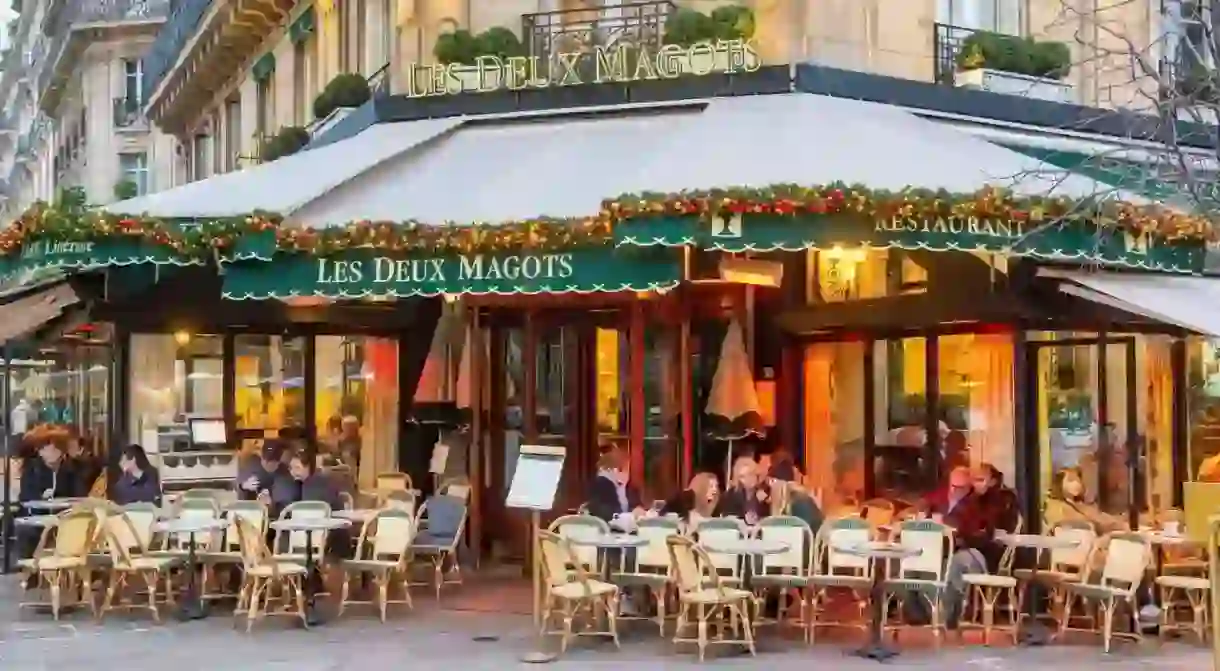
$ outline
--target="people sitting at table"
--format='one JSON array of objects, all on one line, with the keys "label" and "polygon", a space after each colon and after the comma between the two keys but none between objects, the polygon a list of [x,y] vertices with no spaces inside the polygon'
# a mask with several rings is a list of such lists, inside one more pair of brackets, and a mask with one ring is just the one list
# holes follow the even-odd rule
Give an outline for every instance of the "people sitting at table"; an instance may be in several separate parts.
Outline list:
[{"label": "people sitting at table", "polygon": [[598,462],[598,473],[590,486],[587,507],[588,513],[603,520],[613,527],[624,529],[630,528],[632,520],[645,514],[638,489],[630,483],[628,469],[628,456],[619,445],[605,445],[602,449]]},{"label": "people sitting at table", "polygon": [[668,500],[660,512],[665,515],[676,515],[691,524],[697,524],[700,519],[715,517],[720,499],[720,489],[718,479],[714,473],[703,472],[695,475],[691,480],[687,488]]},{"label": "people sitting at table", "polygon": [[733,464],[731,480],[727,489],[721,499],[720,512],[722,516],[736,517],[745,520],[747,524],[753,525],[770,514],[771,503],[769,494],[759,476],[757,463],[752,457],[739,457]]},{"label": "people sitting at table", "polygon": [[134,503],[149,503],[160,506],[162,497],[161,484],[158,471],[150,462],[142,446],[133,444],[123,449],[119,462],[120,474],[113,487],[111,498],[117,505],[126,505]]},{"label": "people sitting at table", "polygon": [[[954,529],[954,555],[950,558],[946,578],[946,586],[942,601],[947,610],[945,620],[948,628],[955,629],[960,618],[965,592],[962,576],[968,573],[987,573],[987,562],[985,553],[994,541],[995,528],[989,521],[974,486],[975,479],[969,467],[959,466],[952,469],[947,484],[924,498],[919,505],[920,512],[929,514]],[[921,599],[909,599],[908,603],[918,603],[917,610],[925,606]],[[989,477],[991,472],[979,470],[980,477],[985,473]]]},{"label": "people sitting at table", "polygon": [[265,492],[267,501],[284,503],[294,500],[293,481],[288,464],[289,451],[284,443],[278,439],[268,439],[263,444],[258,454],[240,465],[237,482],[239,498],[243,500],[256,500]]},{"label": "people sitting at table", "polygon": [[[282,484],[275,490],[262,490],[258,496],[258,500],[268,506],[273,519],[280,517],[286,507],[294,503],[307,501],[327,503],[332,510],[342,510],[343,503],[338,486],[324,473],[320,472],[317,467],[317,453],[312,447],[301,450],[293,450],[288,458],[288,468],[292,483]],[[328,554],[340,557],[352,557],[352,535],[349,529],[340,528],[329,532],[327,547]]]},{"label": "people sitting at table", "polygon": [[1089,500],[1082,471],[1076,467],[1069,467],[1058,472],[1045,505],[1044,520],[1047,530],[1052,529],[1058,524],[1067,520],[1084,520],[1090,522],[1099,536],[1109,533],[1130,530],[1127,521],[1104,512],[1094,503]]},{"label": "people sitting at table", "polygon": [[99,485],[99,479],[103,484],[105,480],[105,466],[103,461],[89,449],[88,441],[74,429],[69,429],[66,444],[66,456],[78,481],[74,488],[84,496],[100,490],[103,496],[105,491],[104,484]]},{"label": "people sitting at table", "polygon": [[824,514],[814,497],[801,483],[800,471],[796,467],[790,454],[773,461],[770,471],[771,507],[771,514],[785,514],[799,518],[808,524],[813,534],[817,534],[824,521]]},{"label": "people sitting at table", "polygon": [[[18,499],[20,503],[82,496],[85,492],[78,490],[79,481],[70,463],[65,458],[67,437],[58,433],[41,437],[34,456],[26,459],[23,465]],[[34,555],[42,530],[37,527],[19,527],[17,533],[17,544],[19,556],[26,559]],[[47,511],[35,510],[33,514],[46,514]],[[23,512],[30,510],[24,507]]]}]

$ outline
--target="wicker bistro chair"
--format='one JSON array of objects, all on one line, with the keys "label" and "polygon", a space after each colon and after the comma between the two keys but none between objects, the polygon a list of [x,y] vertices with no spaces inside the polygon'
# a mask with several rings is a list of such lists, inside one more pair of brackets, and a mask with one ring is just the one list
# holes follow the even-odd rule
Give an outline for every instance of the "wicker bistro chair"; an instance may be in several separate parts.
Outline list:
[{"label": "wicker bistro chair", "polygon": [[[1017,579],[1011,575],[1017,546],[1010,545],[1005,548],[1000,561],[997,574],[979,573],[969,573],[962,576],[967,592],[966,596],[974,617],[971,626],[976,626],[982,630],[984,645],[989,645],[992,631],[1006,632],[1012,636],[1014,644],[1018,642],[1019,604]],[[1009,615],[1008,624],[1004,626],[997,626],[995,622],[995,611],[1000,605],[1000,598],[1004,598]]]},{"label": "wicker bistro chair", "polygon": [[[788,621],[802,627],[807,627],[809,596],[811,582],[814,539],[812,530],[804,520],[793,516],[775,515],[760,520],[757,529],[758,536],[765,540],[776,540],[786,544],[788,548],[784,552],[761,557],[752,579],[752,586],[761,599],[766,592],[779,592],[778,622]],[[800,613],[796,619],[788,618],[794,595]],[[756,618],[758,625],[763,623],[760,618]]]},{"label": "wicker bistro chair", "polygon": [[[328,533],[324,531],[317,531],[310,533],[303,531],[276,531],[273,544],[275,557],[280,560],[304,562],[307,544],[313,542],[310,550],[315,562],[321,564],[324,560]],[[318,501],[298,501],[285,507],[279,516],[279,520],[298,519],[330,519],[332,511],[329,503]]]},{"label": "wicker bistro chair", "polygon": [[[1212,615],[1209,611],[1208,599],[1211,587],[1209,579],[1204,577],[1177,575],[1164,575],[1156,577],[1155,582],[1160,591],[1162,607],[1159,631],[1162,637],[1172,631],[1190,631],[1200,643],[1206,643],[1208,639],[1208,631]],[[1178,619],[1177,611],[1189,608],[1193,616],[1188,624]]]},{"label": "wicker bistro chair", "polygon": [[[415,534],[416,521],[411,512],[390,508],[379,511],[363,525],[356,547],[355,558],[341,561],[344,574],[339,610],[341,616],[347,605],[374,605],[378,607],[381,621],[385,622],[389,603],[400,603],[413,607],[409,591],[409,576],[408,572],[411,547]],[[373,601],[350,600],[351,580],[369,574],[373,575],[376,597]],[[396,582],[401,585],[403,596],[401,600],[391,601],[389,597],[390,586]]]},{"label": "wicker bistro chair", "polygon": [[[723,581],[713,560],[707,551],[685,536],[674,535],[666,538],[678,593],[678,618],[673,641],[675,645],[694,642],[697,646],[700,661],[704,660],[707,647],[712,644],[745,646],[752,655],[756,654],[751,617],[751,608],[755,602],[751,592],[728,585]],[[714,623],[718,629],[716,639],[709,638],[709,627]],[[693,639],[687,632],[693,626],[696,631]],[[725,638],[726,629],[735,635]]]},{"label": "wicker bistro chair", "polygon": [[[143,551],[136,522],[131,512],[108,516],[103,524],[104,536],[110,559],[107,590],[96,616],[100,622],[109,611],[121,608],[148,609],[156,622],[160,620],[157,600],[159,588],[163,586],[167,604],[172,602],[171,570],[180,565],[180,559],[174,556],[149,554]],[[139,605],[132,601],[126,604],[122,604],[123,590],[132,576],[140,577],[148,600],[146,605]]]},{"label": "wicker bistro chair", "polygon": [[294,601],[297,609],[277,611],[277,613],[299,617],[304,626],[308,627],[304,602],[303,581],[307,572],[302,563],[276,558],[266,546],[265,534],[245,518],[236,515],[234,523],[241,549],[243,564],[243,584],[239,593],[239,608],[234,612],[235,617],[245,613],[247,622],[246,631],[251,631],[254,621],[271,612],[270,607],[273,590],[282,589],[286,598]]},{"label": "wicker bistro chair", "polygon": [[[701,543],[715,539],[736,541],[747,536],[747,527],[743,520],[733,518],[707,518],[700,521],[694,532],[696,539]],[[728,584],[740,585],[742,580],[742,559],[739,555],[726,553],[706,552],[721,581]]]},{"label": "wicker bistro chair", "polygon": [[[61,514],[56,528],[45,528],[32,558],[20,560],[18,565],[26,575],[37,578],[39,583],[47,585],[50,603],[37,601],[19,603],[18,608],[33,608],[50,606],[54,620],[58,621],[63,604],[63,593],[66,589],[70,594],[78,585],[82,591],[82,597],[85,602],[92,604],[92,595],[89,575],[88,556],[94,546],[98,517],[93,511],[73,509]],[[50,545],[52,534],[56,540]]]},{"label": "wicker bistro chair", "polygon": [[[539,531],[537,558],[540,564],[544,588],[540,636],[561,635],[561,652],[565,652],[573,635],[609,636],[618,647],[617,620],[619,590],[617,586],[597,580],[586,570],[570,544],[557,534],[547,531]],[[604,614],[605,630],[588,628],[578,633],[573,630],[577,616],[589,614],[590,626],[600,622]],[[552,628],[553,619],[562,616],[562,628]]]},{"label": "wicker bistro chair", "polygon": [[[1048,568],[1037,573],[1038,581],[1049,588],[1052,614],[1056,619],[1062,618],[1063,605],[1065,597],[1063,584],[1080,581],[1087,572],[1093,557],[1092,551],[1097,541],[1097,535],[1092,524],[1084,520],[1065,520],[1060,522],[1051,529],[1051,535],[1078,541],[1077,545],[1073,547],[1053,549],[1049,551]],[[1018,580],[1019,601],[1024,604],[1024,599],[1028,598],[1029,584],[1033,577],[1032,569],[1020,568],[1014,570],[1012,574]],[[1034,559],[1041,564],[1043,557],[1039,556]]]},{"label": "wicker bistro chair", "polygon": [[[867,629],[866,617],[873,580],[874,562],[868,558],[842,552],[838,548],[860,545],[876,540],[876,530],[870,523],[859,517],[852,516],[825,521],[816,538],[812,571],[809,581],[811,585],[807,624],[807,640],[811,643],[815,640],[817,627],[846,627]],[[832,590],[849,591],[857,606],[858,618],[854,621],[829,621],[821,619],[824,607],[830,600]]]},{"label": "wicker bistro chair", "polygon": [[[666,607],[672,582],[671,560],[667,542],[668,537],[681,534],[681,524],[678,520],[659,517],[641,519],[637,523],[637,534],[648,543],[636,549],[634,563],[613,574],[612,581],[622,589],[640,588],[647,590],[656,605],[656,615],[654,619],[663,637],[665,631]],[[645,617],[627,616],[619,614],[619,619],[648,619]]]},{"label": "wicker bistro chair", "polygon": [[[201,519],[214,520],[220,518],[220,510],[213,496],[199,496],[194,498],[184,498],[178,503],[175,515],[181,519]],[[160,554],[185,558],[189,552],[191,534],[185,533],[166,534],[163,549],[156,551]],[[208,531],[194,534],[197,555],[213,550],[223,533]]]},{"label": "wicker bistro chair", "polygon": [[[243,565],[243,557],[236,524],[231,524],[223,531],[215,548],[197,555],[204,567],[204,575],[201,581],[203,599],[236,598],[238,595],[221,591],[210,595],[207,588],[214,580],[216,574],[223,570],[240,570]],[[233,523],[240,518],[250,523],[265,538],[269,522],[268,508],[260,501],[233,501],[225,507],[222,514]],[[239,604],[238,609],[242,608],[244,604]]]},{"label": "wicker bistro chair", "polygon": [[[1066,594],[1063,616],[1060,622],[1060,633],[1068,631],[1073,609],[1078,601],[1093,601],[1099,608],[1101,620],[1101,633],[1105,652],[1110,652],[1113,637],[1118,636],[1142,640],[1136,593],[1152,562],[1152,549],[1148,540],[1138,533],[1122,532],[1105,536],[1102,543],[1093,544],[1092,555],[1105,550],[1105,560],[1100,572],[1086,571],[1083,579],[1078,582],[1069,582],[1061,584]],[[1114,617],[1119,607],[1126,607],[1130,610],[1131,632],[1114,632]],[[1088,565],[1093,564],[1091,556]]]},{"label": "wicker bistro chair", "polygon": [[905,548],[918,550],[919,554],[898,560],[896,575],[888,578],[883,583],[886,596],[883,612],[888,612],[891,601],[897,599],[901,613],[906,598],[924,599],[930,607],[931,621],[929,625],[935,639],[935,644],[939,646],[944,625],[941,612],[941,602],[946,588],[949,559],[954,555],[953,529],[949,526],[930,520],[907,520],[897,525],[897,542]]},{"label": "wicker bistro chair", "polygon": [[464,499],[445,495],[430,497],[421,505],[416,514],[416,533],[411,547],[412,561],[418,560],[427,561],[432,573],[431,583],[411,582],[412,586],[424,584],[434,587],[438,602],[444,585],[462,585],[461,568],[458,557],[458,548],[463,536],[468,517],[468,506]]},{"label": "wicker bistro chair", "polygon": [[[548,526],[548,531],[556,534],[565,539],[594,539],[611,533],[610,527],[604,520],[588,514],[563,515],[555,520]],[[602,567],[599,549],[596,545],[580,545],[572,544],[572,551],[586,571],[599,573]],[[618,568],[621,572],[624,568],[621,562]]]}]

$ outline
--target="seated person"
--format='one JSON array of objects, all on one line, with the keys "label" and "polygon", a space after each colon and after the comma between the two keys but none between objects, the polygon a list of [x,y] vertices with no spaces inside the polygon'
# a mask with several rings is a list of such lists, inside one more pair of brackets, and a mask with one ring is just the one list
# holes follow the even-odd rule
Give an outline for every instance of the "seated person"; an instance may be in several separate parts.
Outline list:
[{"label": "seated person", "polygon": [[665,515],[674,514],[695,525],[700,518],[707,518],[715,516],[720,496],[720,491],[718,479],[715,474],[705,472],[694,475],[687,488],[667,501],[662,509],[661,513]]},{"label": "seated person", "polygon": [[291,502],[294,498],[292,477],[288,465],[289,452],[283,442],[277,439],[269,439],[264,442],[257,456],[246,460],[240,467],[237,482],[239,498],[243,500],[257,500],[263,492],[267,492],[269,501]]},{"label": "seated person", "polygon": [[[53,435],[40,438],[36,453],[24,461],[17,500],[22,503],[61,498],[81,497],[88,492],[79,490],[80,481],[66,457],[67,436]],[[36,527],[17,527],[17,544],[19,556],[23,558],[33,557],[43,530]],[[33,514],[49,514],[48,511],[36,510]],[[23,507],[22,512],[30,510]]]},{"label": "seated person", "polygon": [[[310,449],[292,452],[288,462],[288,468],[293,483],[282,483],[272,490],[264,489],[258,495],[258,500],[268,506],[273,519],[278,518],[287,506],[293,503],[308,501],[321,502],[328,504],[332,510],[340,510],[344,505],[338,488],[327,475],[318,471],[316,453]],[[352,547],[352,535],[350,529],[340,528],[329,532],[327,547],[327,553],[350,558]]]},{"label": "seated person", "polygon": [[813,533],[817,534],[824,521],[824,515],[816,500],[800,483],[800,474],[789,456],[773,462],[770,473],[772,506],[771,510],[772,514],[786,514],[799,518],[808,524]]},{"label": "seated person", "polygon": [[[973,475],[969,468],[960,465],[951,471],[946,486],[927,496],[919,505],[920,510],[942,519],[944,523],[954,529],[955,553],[950,561],[946,580],[947,584],[943,600],[949,609],[946,615],[947,627],[956,628],[961,614],[965,589],[962,576],[968,573],[987,573],[987,561],[983,553],[994,541],[994,526],[989,526],[980,498],[975,492]],[[927,606],[918,599],[910,599],[908,603],[919,603],[920,607]]]},{"label": "seated person", "polygon": [[1056,476],[1054,484],[1046,502],[1044,512],[1045,527],[1048,532],[1064,520],[1085,520],[1091,523],[1099,536],[1116,532],[1130,530],[1127,521],[1104,512],[1096,505],[1088,500],[1084,477],[1080,467],[1070,467],[1061,470]]},{"label": "seated person", "polygon": [[589,514],[599,518],[614,526],[630,526],[628,522],[616,521],[616,516],[621,520],[626,516],[639,517],[645,514],[638,489],[630,484],[626,467],[627,457],[624,450],[617,446],[608,446],[603,449],[598,461],[598,474],[590,486],[587,507]]},{"label": "seated person", "polygon": [[119,505],[126,505],[134,503],[149,503],[160,506],[162,498],[161,485],[157,469],[153,467],[141,445],[132,444],[124,448],[119,460],[120,476],[115,482],[112,492],[112,500]]},{"label": "seated person", "polygon": [[67,437],[66,450],[66,456],[78,481],[74,488],[81,493],[80,497],[88,495],[100,477],[104,477],[104,462],[90,451],[86,450],[84,439],[73,431]]},{"label": "seated person", "polygon": [[753,525],[770,513],[770,503],[769,494],[760,479],[756,462],[751,457],[740,457],[733,463],[733,476],[729,486],[722,498],[719,511],[721,515],[735,517],[745,520],[747,524]]}]

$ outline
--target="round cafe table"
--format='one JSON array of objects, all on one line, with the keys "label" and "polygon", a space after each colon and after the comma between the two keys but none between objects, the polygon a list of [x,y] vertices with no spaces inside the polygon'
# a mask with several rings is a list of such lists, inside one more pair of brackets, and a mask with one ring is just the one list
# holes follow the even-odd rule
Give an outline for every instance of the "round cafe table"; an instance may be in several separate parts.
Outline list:
[{"label": "round cafe table", "polygon": [[34,515],[17,518],[13,520],[14,525],[19,527],[42,528],[57,527],[59,522],[59,517],[56,515]]},{"label": "round cafe table", "polygon": [[1078,547],[1081,541],[1060,536],[1032,534],[1010,534],[996,532],[995,539],[999,542],[1018,548],[1029,548],[1035,550],[1035,559],[1031,567],[1029,588],[1030,592],[1027,602],[1026,618],[1020,630],[1020,639],[1022,644],[1031,646],[1044,645],[1052,638],[1051,633],[1040,620],[1037,611],[1037,592],[1040,588],[1038,577],[1042,551],[1070,549]]},{"label": "round cafe table", "polygon": [[53,498],[49,499],[33,500],[22,502],[21,505],[31,511],[44,511],[57,512],[69,509],[85,500],[81,498]]},{"label": "round cafe table", "polygon": [[352,526],[351,520],[335,517],[330,518],[292,518],[273,521],[270,525],[273,530],[292,532],[304,532],[306,537],[305,554],[306,579],[304,585],[306,611],[305,620],[308,626],[317,626],[324,623],[315,603],[315,579],[319,579],[314,551],[313,534],[317,532],[327,532]]},{"label": "round cafe table", "polygon": [[648,540],[637,535],[622,533],[611,533],[596,536],[584,537],[575,537],[565,538],[570,544],[578,546],[597,547],[603,555],[601,563],[603,567],[603,580],[608,583],[611,581],[611,563],[604,555],[610,550],[616,549],[621,550],[641,547],[647,544]]},{"label": "round cafe table", "polygon": [[742,588],[747,591],[752,591],[752,580],[755,567],[754,559],[763,556],[783,553],[789,549],[789,544],[781,541],[752,537],[744,537],[736,539],[710,539],[700,544],[707,550],[716,553],[733,555],[749,558],[744,563],[742,574]]},{"label": "round cafe table", "polygon": [[223,530],[230,524],[230,520],[223,518],[202,518],[187,517],[166,520],[154,523],[153,532],[172,534],[188,534],[188,552],[186,560],[186,569],[188,573],[187,585],[178,612],[178,619],[182,621],[200,620],[208,616],[207,605],[201,597],[198,582],[199,563],[197,557],[196,534]]},{"label": "round cafe table", "polygon": [[852,652],[856,656],[883,662],[899,655],[898,651],[886,646],[883,639],[882,628],[885,614],[884,603],[884,564],[890,561],[906,559],[920,555],[923,551],[897,543],[880,541],[839,546],[835,549],[846,554],[871,560],[873,564],[872,571],[872,584],[870,593],[871,611],[869,630],[869,644]]}]

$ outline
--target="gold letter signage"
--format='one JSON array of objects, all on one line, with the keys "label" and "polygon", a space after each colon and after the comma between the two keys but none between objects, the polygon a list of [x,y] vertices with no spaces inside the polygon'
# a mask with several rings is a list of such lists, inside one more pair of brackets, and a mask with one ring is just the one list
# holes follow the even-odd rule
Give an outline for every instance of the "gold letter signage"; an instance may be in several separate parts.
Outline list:
[{"label": "gold letter signage", "polygon": [[418,97],[477,92],[535,89],[591,83],[623,83],[677,78],[684,75],[706,75],[716,72],[728,73],[753,72],[761,68],[761,62],[753,44],[743,40],[701,42],[690,46],[666,45],[657,48],[621,44],[614,47],[594,47],[593,51],[558,53],[548,61],[536,56],[518,56],[503,58],[496,56],[480,56],[475,64],[411,64],[406,74],[408,97]]},{"label": "gold letter signage", "polygon": [[1024,221],[982,217],[927,217],[921,218],[896,216],[890,219],[877,219],[874,232],[902,234],[907,233],[948,235],[953,237],[972,236],[988,237],[1016,241],[1025,236]]}]

